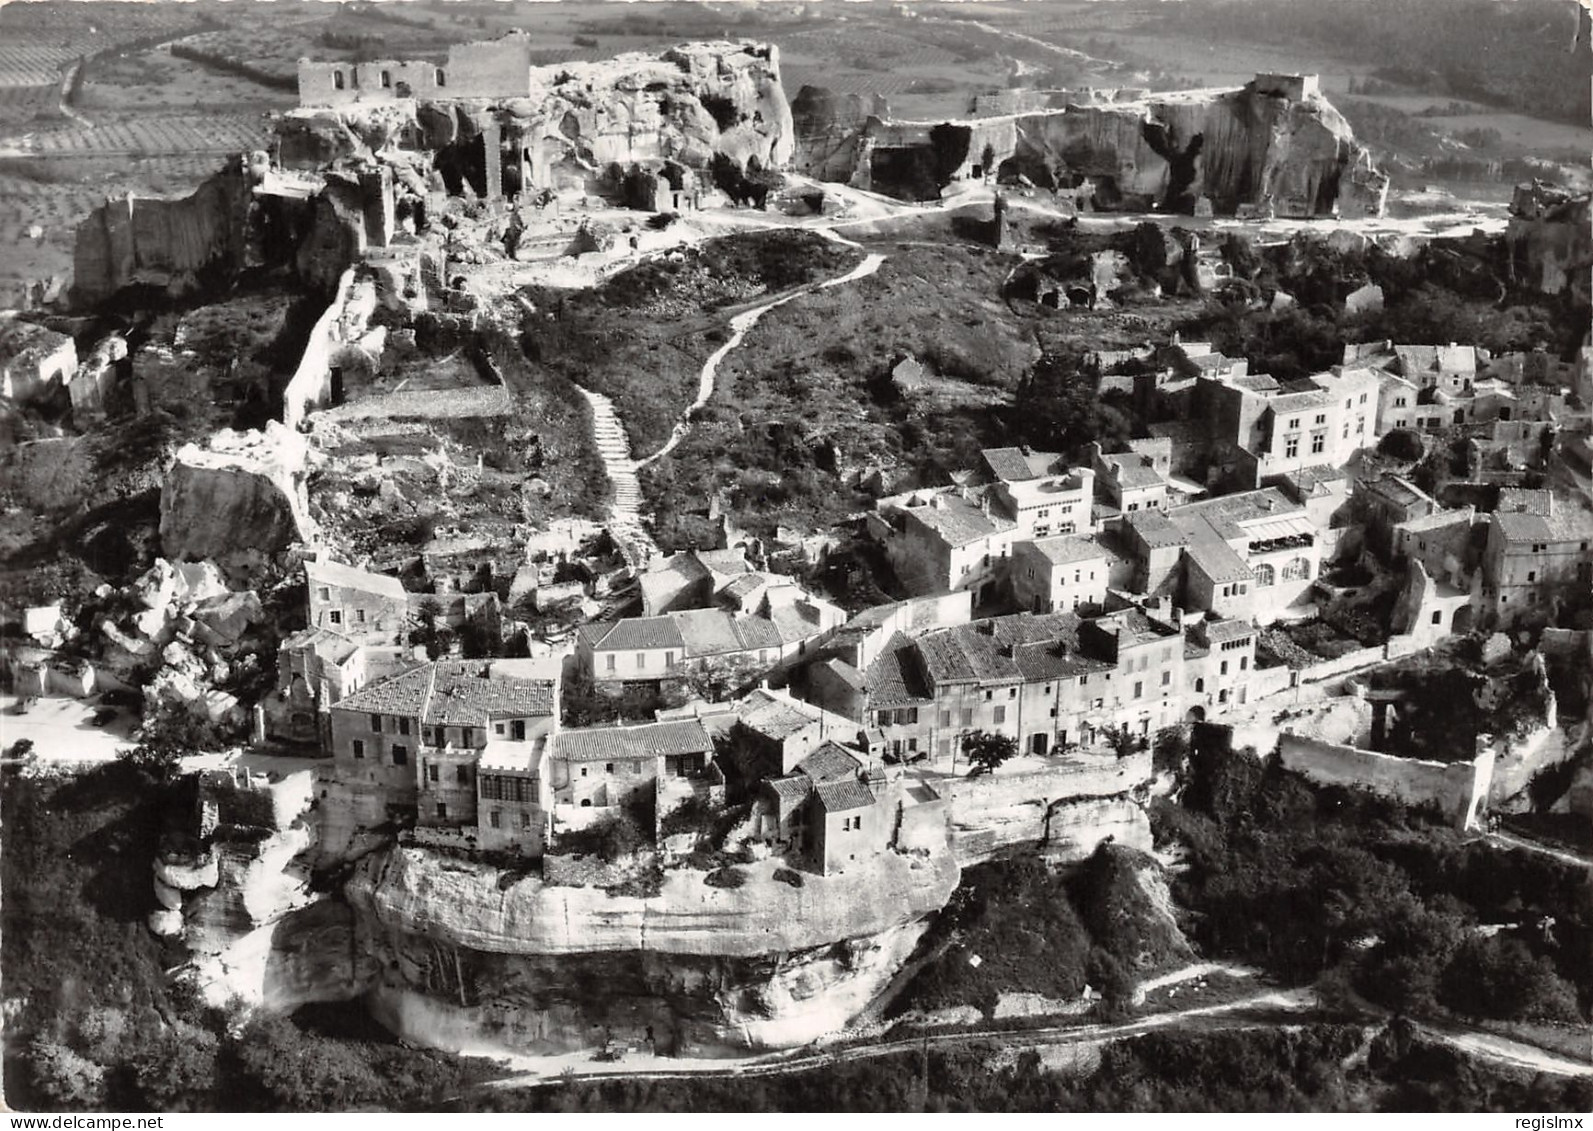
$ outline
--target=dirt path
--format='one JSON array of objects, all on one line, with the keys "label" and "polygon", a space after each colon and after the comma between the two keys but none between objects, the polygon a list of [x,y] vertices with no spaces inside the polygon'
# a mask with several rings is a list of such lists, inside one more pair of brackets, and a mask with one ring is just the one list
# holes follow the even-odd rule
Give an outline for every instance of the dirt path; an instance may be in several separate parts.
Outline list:
[{"label": "dirt path", "polygon": [[[764,314],[803,295],[845,284],[873,274],[884,261],[885,256],[872,252],[854,269],[842,276],[802,288],[775,300],[737,314],[731,320],[732,333],[728,340],[712,353],[701,368],[697,396],[673,429],[668,441],[655,452],[634,464],[632,471],[670,454],[690,432],[692,413],[706,405],[714,392],[717,369],[725,357],[740,345],[746,335]],[[852,243],[831,234],[826,237],[846,243]]]},{"label": "dirt path", "polygon": [[1584,868],[1593,869],[1593,859],[1567,851],[1555,848],[1517,834],[1506,832],[1491,832],[1484,835],[1485,839],[1497,846],[1522,849],[1551,857],[1561,862]]}]

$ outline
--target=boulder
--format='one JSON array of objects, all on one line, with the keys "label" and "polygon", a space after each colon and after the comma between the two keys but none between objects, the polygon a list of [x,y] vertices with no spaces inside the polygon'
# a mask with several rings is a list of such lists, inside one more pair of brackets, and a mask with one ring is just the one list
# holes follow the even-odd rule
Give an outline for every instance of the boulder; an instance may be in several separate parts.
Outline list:
[{"label": "boulder", "polygon": [[293,543],[311,541],[315,528],[309,516],[305,482],[311,461],[306,440],[273,420],[263,433],[238,433],[223,429],[205,448],[193,443],[182,447],[166,476],[160,500],[160,538],[164,554],[173,559],[210,559],[231,573],[246,572],[259,564],[258,558],[282,555]]}]

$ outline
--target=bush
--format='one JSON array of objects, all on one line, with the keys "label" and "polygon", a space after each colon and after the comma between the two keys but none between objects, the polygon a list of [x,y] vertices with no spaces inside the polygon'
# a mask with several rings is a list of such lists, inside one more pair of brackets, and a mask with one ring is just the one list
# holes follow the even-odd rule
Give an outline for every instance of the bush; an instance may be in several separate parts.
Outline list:
[{"label": "bush", "polygon": [[1396,428],[1383,436],[1379,441],[1377,449],[1380,454],[1405,462],[1414,462],[1422,458],[1425,453],[1425,446],[1421,434],[1410,429]]},{"label": "bush", "polygon": [[704,877],[704,882],[710,886],[725,889],[738,889],[745,885],[747,878],[745,872],[737,868],[727,867],[708,872]]},{"label": "bush", "polygon": [[800,872],[787,868],[777,868],[773,874],[773,880],[784,883],[796,888],[801,888],[804,884],[804,878]]}]

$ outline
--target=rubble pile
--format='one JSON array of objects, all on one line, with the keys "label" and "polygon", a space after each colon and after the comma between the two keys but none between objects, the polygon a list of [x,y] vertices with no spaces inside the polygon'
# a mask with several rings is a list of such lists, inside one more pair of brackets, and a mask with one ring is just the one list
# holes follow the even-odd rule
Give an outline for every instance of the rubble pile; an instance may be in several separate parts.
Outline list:
[{"label": "rubble pile", "polygon": [[106,614],[97,621],[98,641],[106,667],[143,689],[146,717],[155,717],[165,709],[178,709],[224,729],[235,730],[245,722],[245,708],[236,695],[219,688],[238,677],[240,664],[258,666],[266,617],[259,596],[254,590],[231,591],[218,568],[212,562],[182,563],[163,559],[121,592],[104,585],[96,594],[104,608],[129,610],[121,615]]}]

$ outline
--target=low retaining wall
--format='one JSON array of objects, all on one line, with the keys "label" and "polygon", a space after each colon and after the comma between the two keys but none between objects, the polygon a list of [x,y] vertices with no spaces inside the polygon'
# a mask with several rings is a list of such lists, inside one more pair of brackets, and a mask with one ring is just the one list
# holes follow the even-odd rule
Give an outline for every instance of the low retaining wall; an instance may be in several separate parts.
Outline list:
[{"label": "low retaining wall", "polygon": [[1490,744],[1468,762],[1445,763],[1398,757],[1350,746],[1330,743],[1286,733],[1279,738],[1278,751],[1282,765],[1317,784],[1364,789],[1411,806],[1436,806],[1459,828],[1471,828],[1486,803],[1493,776],[1495,752]]}]

